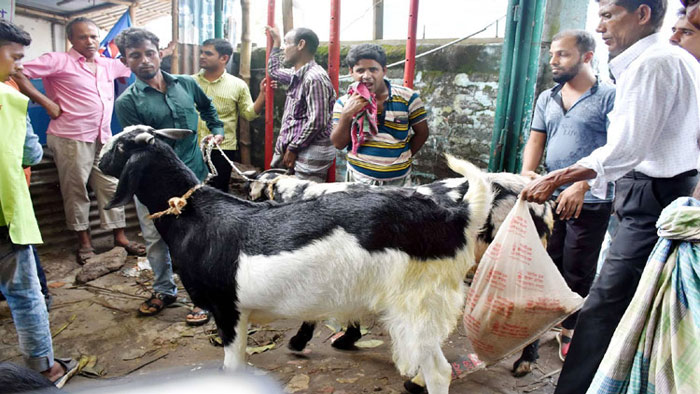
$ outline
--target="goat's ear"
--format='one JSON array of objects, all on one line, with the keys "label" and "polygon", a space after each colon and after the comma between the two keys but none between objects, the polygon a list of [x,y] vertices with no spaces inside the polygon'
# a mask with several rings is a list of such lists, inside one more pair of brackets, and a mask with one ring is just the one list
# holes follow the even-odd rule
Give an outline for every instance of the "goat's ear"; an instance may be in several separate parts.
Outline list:
[{"label": "goat's ear", "polygon": [[142,154],[136,153],[130,157],[124,166],[120,175],[116,191],[112,199],[103,209],[110,209],[123,206],[131,202],[142,177],[144,164],[141,158]]},{"label": "goat's ear", "polygon": [[153,131],[157,135],[175,140],[178,140],[186,137],[192,134],[193,132],[192,130],[184,129],[159,129]]}]

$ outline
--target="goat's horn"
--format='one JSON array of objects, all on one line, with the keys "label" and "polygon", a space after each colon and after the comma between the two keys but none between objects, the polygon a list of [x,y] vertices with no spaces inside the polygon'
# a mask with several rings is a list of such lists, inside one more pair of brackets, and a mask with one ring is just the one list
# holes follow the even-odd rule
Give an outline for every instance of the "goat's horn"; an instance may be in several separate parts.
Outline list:
[{"label": "goat's horn", "polygon": [[153,144],[154,142],[155,137],[151,134],[146,132],[138,134],[135,138],[135,143],[146,144]]}]

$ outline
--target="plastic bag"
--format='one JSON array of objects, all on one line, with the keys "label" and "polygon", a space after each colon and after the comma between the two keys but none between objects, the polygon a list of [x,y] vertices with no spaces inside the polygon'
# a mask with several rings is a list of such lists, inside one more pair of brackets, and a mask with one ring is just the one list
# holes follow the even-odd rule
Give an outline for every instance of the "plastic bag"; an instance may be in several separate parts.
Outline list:
[{"label": "plastic bag", "polygon": [[577,294],[572,292],[542,245],[525,202],[518,199],[482,258],[467,296],[463,320],[469,340],[481,360],[491,364],[523,348],[582,306],[584,300]]}]

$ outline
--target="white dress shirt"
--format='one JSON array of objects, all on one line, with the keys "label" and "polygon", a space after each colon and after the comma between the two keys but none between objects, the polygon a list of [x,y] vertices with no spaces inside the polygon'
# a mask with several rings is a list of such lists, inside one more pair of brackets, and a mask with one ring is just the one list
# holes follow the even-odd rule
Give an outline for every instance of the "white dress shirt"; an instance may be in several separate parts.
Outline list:
[{"label": "white dress shirt", "polygon": [[617,82],[616,95],[613,109],[608,115],[609,123],[607,143],[576,163],[597,172],[597,177],[589,182],[592,194],[601,198],[605,197],[607,183],[619,179],[633,169],[651,177],[668,178],[697,168],[700,155],[700,66],[695,58],[682,48],[670,44],[658,32],[641,39],[612,60],[609,66]]}]

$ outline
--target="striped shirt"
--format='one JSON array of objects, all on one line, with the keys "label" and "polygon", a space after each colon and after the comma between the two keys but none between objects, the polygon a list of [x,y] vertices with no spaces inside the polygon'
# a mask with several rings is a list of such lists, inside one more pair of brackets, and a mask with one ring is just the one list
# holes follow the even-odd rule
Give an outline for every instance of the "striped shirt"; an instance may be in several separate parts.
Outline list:
[{"label": "striped shirt", "polygon": [[[239,115],[250,122],[258,117],[254,110],[254,104],[248,86],[243,80],[225,72],[217,79],[211,82],[204,77],[204,71],[197,73],[192,76],[205,93],[212,101],[217,111],[219,118],[224,123],[224,132],[225,138],[220,147],[225,150],[238,150],[236,132]],[[204,121],[200,116],[198,127],[199,143],[206,136],[211,134]]]},{"label": "striped shirt", "polygon": [[269,61],[268,67],[271,78],[283,85],[288,85],[287,96],[279,135],[275,148],[275,153],[282,156],[286,150],[297,153],[310,145],[331,145],[330,134],[332,128],[331,115],[332,107],[335,100],[335,91],[325,70],[317,64],[313,60],[297,70],[282,68],[282,54],[279,48],[273,48]]},{"label": "striped shirt", "polygon": [[[417,93],[410,89],[402,86],[392,86],[389,81],[385,79],[389,94],[382,111],[378,113],[378,133],[374,136],[366,133],[364,142],[360,145],[356,155],[349,148],[347,155],[348,169],[358,172],[365,177],[384,181],[403,178],[409,175],[412,161],[410,146],[411,135],[409,131],[413,126],[427,120],[427,114],[423,104]],[[350,98],[347,94],[336,100],[333,112],[333,124],[338,124],[345,102]]]}]

